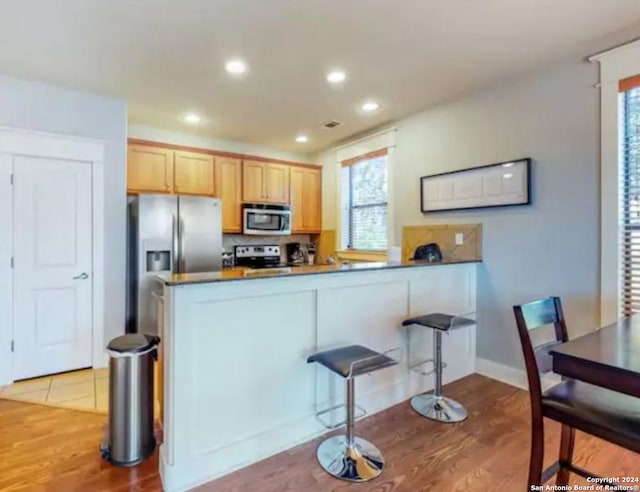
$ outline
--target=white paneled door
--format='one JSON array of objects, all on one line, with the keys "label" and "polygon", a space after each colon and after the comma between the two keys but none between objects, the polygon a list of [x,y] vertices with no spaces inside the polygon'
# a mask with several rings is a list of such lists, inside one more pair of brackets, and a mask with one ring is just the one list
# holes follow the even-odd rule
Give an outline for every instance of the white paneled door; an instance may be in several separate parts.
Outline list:
[{"label": "white paneled door", "polygon": [[21,379],[92,366],[92,180],[90,163],[63,160],[16,156],[13,160],[14,196],[14,379]]}]

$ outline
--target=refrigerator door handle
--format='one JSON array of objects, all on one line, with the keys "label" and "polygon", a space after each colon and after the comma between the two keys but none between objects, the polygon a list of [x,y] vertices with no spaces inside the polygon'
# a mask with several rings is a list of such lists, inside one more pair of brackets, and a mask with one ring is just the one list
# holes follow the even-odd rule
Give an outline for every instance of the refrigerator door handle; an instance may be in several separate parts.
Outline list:
[{"label": "refrigerator door handle", "polygon": [[172,273],[176,274],[180,272],[180,267],[179,260],[180,256],[179,245],[179,236],[178,223],[175,213],[172,216],[172,235],[173,271]]},{"label": "refrigerator door handle", "polygon": [[184,239],[185,235],[184,230],[184,221],[182,217],[179,217],[178,230],[179,231],[180,245],[179,267],[180,267],[182,272],[185,268],[184,250]]}]

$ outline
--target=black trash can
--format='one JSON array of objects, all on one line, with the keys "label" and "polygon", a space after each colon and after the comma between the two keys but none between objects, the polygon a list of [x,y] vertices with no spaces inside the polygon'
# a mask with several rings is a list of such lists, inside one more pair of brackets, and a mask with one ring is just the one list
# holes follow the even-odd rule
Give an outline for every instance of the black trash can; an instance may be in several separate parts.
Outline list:
[{"label": "black trash can", "polygon": [[154,435],[154,362],[157,358],[157,347],[160,341],[160,337],[136,333],[123,335],[112,340],[106,348],[110,356],[109,369],[109,394],[108,439],[101,447],[104,458],[115,465],[127,467],[137,465],[152,455],[156,445]]}]

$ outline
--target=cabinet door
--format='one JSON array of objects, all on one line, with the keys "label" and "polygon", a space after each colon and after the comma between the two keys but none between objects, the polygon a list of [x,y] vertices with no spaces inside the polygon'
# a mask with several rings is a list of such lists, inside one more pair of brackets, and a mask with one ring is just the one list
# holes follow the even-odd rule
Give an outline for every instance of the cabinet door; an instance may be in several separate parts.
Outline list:
[{"label": "cabinet door", "polygon": [[266,164],[262,162],[246,160],[243,163],[243,186],[242,195],[243,201],[248,202],[260,203],[267,201],[266,196]]},{"label": "cabinet door", "polygon": [[322,186],[322,171],[318,169],[306,169],[304,175],[304,182],[303,219],[304,227],[306,232],[320,232],[322,228],[321,218],[322,206],[322,196],[321,192]]},{"label": "cabinet door", "polygon": [[173,193],[173,187],[174,151],[166,149],[143,145],[128,145],[127,168],[127,187],[130,192],[142,192]]},{"label": "cabinet door", "polygon": [[174,176],[174,191],[179,194],[202,195],[213,196],[215,192],[214,181],[214,157],[210,155],[191,152],[175,151]]},{"label": "cabinet door", "polygon": [[290,166],[282,164],[268,163],[266,165],[266,201],[270,203],[289,203],[289,192]]},{"label": "cabinet door", "polygon": [[241,178],[242,174],[241,161],[238,159],[217,157],[215,165],[216,196],[222,200],[222,216],[223,232],[228,233],[237,233],[242,231],[242,217],[241,213],[242,185]]},{"label": "cabinet door", "polygon": [[291,221],[292,232],[305,232],[304,221],[304,200],[305,178],[306,178],[305,169],[301,168],[292,167],[290,171],[290,197],[291,203],[292,223]]}]

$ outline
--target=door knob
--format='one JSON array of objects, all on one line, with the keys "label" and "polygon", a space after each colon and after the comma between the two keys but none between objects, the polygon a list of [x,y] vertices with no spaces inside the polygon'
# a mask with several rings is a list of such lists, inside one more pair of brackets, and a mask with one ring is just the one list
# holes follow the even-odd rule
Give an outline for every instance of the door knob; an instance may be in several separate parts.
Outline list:
[{"label": "door knob", "polygon": [[84,272],[81,274],[73,277],[74,280],[83,280],[88,278],[90,276],[85,272]]}]

